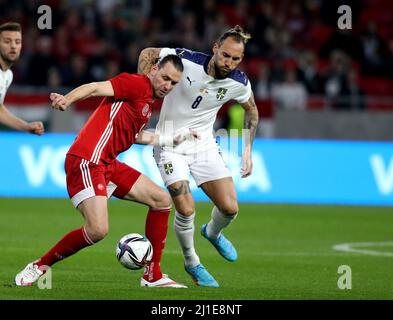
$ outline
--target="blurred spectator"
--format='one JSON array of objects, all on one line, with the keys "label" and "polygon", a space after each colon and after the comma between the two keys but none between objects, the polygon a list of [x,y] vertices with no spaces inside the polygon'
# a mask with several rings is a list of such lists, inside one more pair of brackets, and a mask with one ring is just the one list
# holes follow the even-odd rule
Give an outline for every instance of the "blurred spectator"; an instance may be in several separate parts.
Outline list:
[{"label": "blurred spectator", "polygon": [[88,82],[91,78],[87,67],[87,62],[86,58],[78,54],[77,54],[73,56],[72,55],[70,68],[67,70],[63,70],[66,72],[63,74],[64,78],[64,84],[67,86],[72,87],[76,87]]},{"label": "blurred spectator", "polygon": [[357,70],[353,68],[349,71],[348,75],[347,84],[346,89],[347,87],[348,92],[343,91],[343,94],[348,96],[348,108],[352,110],[361,110],[365,109],[364,93],[362,89],[360,88],[359,83],[358,75]]},{"label": "blurred spectator", "polygon": [[[177,47],[181,47],[188,48],[190,47],[197,51],[201,51],[202,49],[201,41],[197,33],[196,22],[195,15],[191,12],[185,12],[181,19],[177,21],[177,28],[173,32],[172,37]],[[177,30],[182,30],[182,32],[178,32]]]},{"label": "blurred spectator", "polygon": [[[204,42],[209,44],[213,42],[216,38],[215,26],[219,24],[217,18],[219,11],[215,0],[204,0],[194,9],[197,10],[196,18],[197,20],[197,29],[199,34],[204,38]],[[227,18],[223,15],[225,20]],[[212,28],[214,30],[209,30]],[[221,32],[218,33],[221,34]]]},{"label": "blurred spectator", "polygon": [[207,24],[205,28],[205,35],[204,37],[205,47],[203,51],[208,52],[210,52],[212,48],[211,49],[211,44],[215,42],[221,35],[224,32],[230,28],[229,24],[228,24],[226,16],[221,12],[217,12],[217,14],[214,21],[206,21]]},{"label": "blurred spectator", "polygon": [[331,54],[330,64],[325,75],[325,94],[333,108],[342,110],[357,109],[364,109],[365,105],[364,104],[363,93],[359,86],[358,81],[357,73],[355,69],[350,67],[350,62],[348,57],[342,51],[336,51]]},{"label": "blurred spectator", "polygon": [[[117,59],[118,57],[109,54],[110,50],[108,43],[100,39],[95,45],[95,50],[92,52],[90,57],[86,60],[88,71],[89,69],[88,75],[91,79],[91,81],[101,81],[108,78],[106,74],[106,69],[105,65],[106,65],[108,59]],[[81,55],[86,56],[87,55]]]},{"label": "blurred spectator", "polygon": [[270,74],[270,69],[268,63],[262,63],[260,66],[257,78],[255,80],[254,92],[255,96],[256,103],[258,107],[259,111],[259,122],[257,130],[257,135],[266,138],[273,138],[275,135],[275,124],[273,110],[273,105],[271,89]]},{"label": "blurred spectator", "polygon": [[305,87],[303,83],[297,80],[297,76],[295,70],[290,69],[286,71],[285,76],[285,80],[283,83],[277,84],[273,87],[272,92],[273,97],[277,103],[278,107],[288,110],[292,110],[296,109],[301,110],[305,110],[307,107],[307,92]]},{"label": "blurred spectator", "polygon": [[330,59],[329,65],[324,75],[324,92],[327,98],[332,102],[336,101],[343,91],[345,86],[347,82],[348,58],[342,51],[336,50],[331,54]]},{"label": "blurred spectator", "polygon": [[[105,73],[108,78],[112,78],[124,71],[125,70],[120,70],[119,65],[116,60],[108,60],[106,63],[106,71]],[[135,73],[136,73],[137,70],[136,69],[132,72]]]},{"label": "blurred spectator", "polygon": [[58,90],[62,85],[62,81],[58,69],[53,67],[54,68],[49,69],[48,74],[48,79],[47,86],[52,90]]},{"label": "blurred spectator", "polygon": [[140,50],[139,46],[135,43],[130,43],[127,47],[124,53],[121,64],[120,68],[121,72],[136,73],[137,73],[138,59],[139,58]]},{"label": "blurred spectator", "polygon": [[377,31],[377,24],[373,21],[368,21],[365,31],[361,35],[362,54],[363,66],[363,71],[368,74],[373,75],[379,75],[384,73],[383,66],[384,68],[384,59],[386,55],[387,49],[383,40],[379,35]]},{"label": "blurred spectator", "polygon": [[260,67],[259,72],[256,80],[255,81],[254,92],[256,96],[256,99],[261,100],[265,100],[270,98],[271,94],[271,87],[269,78],[270,74],[269,66],[264,63],[260,65]]},{"label": "blurred spectator", "polygon": [[284,81],[285,70],[284,65],[283,59],[273,59],[273,61],[270,72],[270,80],[272,85],[275,85],[276,83],[280,83]]},{"label": "blurred spectator", "polygon": [[239,1],[234,1],[233,5],[223,4],[219,6],[219,10],[223,12],[226,15],[228,23],[233,26],[238,25],[244,26],[246,22],[249,17],[249,1],[243,0],[237,0]]},{"label": "blurred spectator", "polygon": [[332,52],[336,50],[340,50],[344,52],[353,59],[358,60],[362,57],[362,49],[360,41],[358,36],[352,30],[348,29],[340,30],[342,29],[335,28],[329,39],[327,41],[322,48],[320,53],[322,57],[328,57]]},{"label": "blurred spectator", "polygon": [[57,64],[56,60],[52,53],[52,38],[48,36],[40,36],[36,42],[36,49],[30,58],[28,68],[27,75],[29,84],[37,86],[43,86],[47,84],[48,74],[49,76],[49,70]]},{"label": "blurred spectator", "polygon": [[98,11],[99,9],[100,13],[104,15],[105,14],[111,11],[117,5],[123,1],[121,0],[96,0]]},{"label": "blurred spectator", "polygon": [[318,67],[317,63],[318,63],[316,55],[311,51],[306,51],[299,54],[299,59],[298,66],[299,64],[298,74],[299,80],[303,82],[309,94],[321,94],[323,90],[322,89],[322,79],[319,73]]},{"label": "blurred spectator", "polygon": [[60,64],[66,63],[67,62],[69,58],[71,53],[71,49],[69,45],[70,41],[70,38],[65,26],[63,25],[62,25],[57,28],[56,29],[55,34],[53,38],[53,51],[52,51],[54,56]]},{"label": "blurred spectator", "polygon": [[259,53],[261,55],[266,55],[270,47],[269,48],[267,33],[266,31],[272,23],[274,14],[273,9],[272,3],[269,1],[262,1],[258,3],[256,8],[255,21],[255,29],[251,30],[253,37],[253,42],[257,44],[260,50]]},{"label": "blurred spectator", "polygon": [[270,48],[270,57],[274,59],[277,58],[288,58],[293,57],[294,53],[293,49],[291,46],[292,36],[288,30],[286,26],[286,22],[284,14],[278,12],[274,17],[273,24],[267,27],[265,35],[266,36],[266,40]]},{"label": "blurred spectator", "polygon": [[289,12],[287,18],[287,27],[289,32],[296,38],[301,37],[306,29],[306,20],[304,16],[304,13],[300,4],[301,3],[293,2],[289,4]]},{"label": "blurred spectator", "polygon": [[[249,75],[257,97],[263,101],[268,97],[273,87],[289,90],[304,85],[309,95],[325,95],[336,109],[361,109],[365,107],[363,92],[359,89],[357,77],[367,81],[369,76],[382,78],[388,93],[390,86],[389,82],[393,71],[393,35],[389,9],[387,0],[349,0],[344,2],[352,8],[352,30],[341,30],[337,28],[338,8],[343,2],[339,0],[309,0],[305,1],[275,0],[252,1],[218,0],[187,1],[183,0],[156,1],[148,0],[86,0],[10,1],[0,0],[0,22],[15,20],[21,23],[24,31],[23,44],[23,53],[19,62],[14,69],[14,84],[39,86],[57,84],[74,87],[80,83],[107,79],[116,69],[120,71],[135,72],[140,48],[149,47],[191,47],[198,51],[210,52],[212,43],[226,30],[238,22],[252,35],[246,54],[254,60],[245,59],[240,66],[245,70],[252,70]],[[37,28],[37,6],[44,3],[50,5],[53,12],[53,30],[41,30]],[[296,60],[297,80],[287,73],[288,67],[295,68],[290,62]],[[261,60],[264,65],[260,70],[255,67]],[[348,94],[354,102],[340,98]]]}]

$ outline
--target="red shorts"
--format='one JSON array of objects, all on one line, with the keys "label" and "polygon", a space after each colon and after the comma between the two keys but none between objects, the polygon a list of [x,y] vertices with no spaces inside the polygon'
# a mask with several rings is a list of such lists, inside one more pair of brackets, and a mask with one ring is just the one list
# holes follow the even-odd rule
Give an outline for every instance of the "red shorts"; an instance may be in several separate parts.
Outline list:
[{"label": "red shorts", "polygon": [[69,196],[75,207],[76,207],[84,200],[91,197],[99,195],[110,197],[112,194],[119,198],[123,198],[131,189],[134,184],[141,174],[140,172],[117,160],[108,165],[97,165],[77,156],[67,154],[65,161],[65,165],[67,189]]}]

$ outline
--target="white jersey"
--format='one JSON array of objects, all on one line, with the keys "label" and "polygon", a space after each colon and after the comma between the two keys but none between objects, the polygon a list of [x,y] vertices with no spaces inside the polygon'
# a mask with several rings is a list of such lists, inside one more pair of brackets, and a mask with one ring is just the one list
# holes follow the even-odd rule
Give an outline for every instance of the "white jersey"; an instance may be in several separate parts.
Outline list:
[{"label": "white jersey", "polygon": [[9,69],[5,71],[3,71],[0,67],[0,105],[4,103],[4,101],[6,94],[7,91],[12,82],[13,78],[13,74],[11,70]]},{"label": "white jersey", "polygon": [[213,132],[213,126],[218,112],[222,105],[233,99],[240,103],[244,103],[248,101],[251,95],[251,87],[250,82],[245,74],[239,70],[235,69],[225,79],[216,79],[207,74],[207,66],[212,56],[184,49],[176,49],[162,48],[160,54],[160,58],[170,54],[176,54],[182,58],[184,69],[181,80],[169,94],[164,99],[159,119],[156,129],[157,134],[172,135],[184,130],[195,129],[201,136],[201,140],[191,141],[187,141],[174,148],[164,148],[165,150],[185,154],[197,153],[198,152],[208,150],[217,146]]}]

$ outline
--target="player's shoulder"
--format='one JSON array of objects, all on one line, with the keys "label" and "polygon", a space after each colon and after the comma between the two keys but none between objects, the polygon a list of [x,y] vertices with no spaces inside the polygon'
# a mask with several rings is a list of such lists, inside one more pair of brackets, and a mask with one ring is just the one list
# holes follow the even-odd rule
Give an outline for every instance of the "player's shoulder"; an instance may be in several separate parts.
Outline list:
[{"label": "player's shoulder", "polygon": [[139,78],[140,79],[148,79],[148,78],[145,74],[133,73],[123,72],[117,75],[119,76],[116,77],[121,77],[137,79]]},{"label": "player's shoulder", "polygon": [[198,52],[183,48],[176,48],[176,55],[183,59],[187,60],[200,65],[204,65],[206,61],[210,56],[204,53]]},{"label": "player's shoulder", "polygon": [[227,77],[231,79],[244,85],[245,86],[247,86],[249,82],[249,80],[246,74],[242,71],[238,69],[236,69],[229,73],[229,74]]},{"label": "player's shoulder", "polygon": [[135,84],[136,83],[149,83],[149,78],[144,74],[132,73],[122,72],[110,80],[120,80],[132,82]]},{"label": "player's shoulder", "polygon": [[11,69],[7,69],[6,71],[3,71],[3,77],[0,77],[6,81],[12,80],[13,78],[13,73]]}]

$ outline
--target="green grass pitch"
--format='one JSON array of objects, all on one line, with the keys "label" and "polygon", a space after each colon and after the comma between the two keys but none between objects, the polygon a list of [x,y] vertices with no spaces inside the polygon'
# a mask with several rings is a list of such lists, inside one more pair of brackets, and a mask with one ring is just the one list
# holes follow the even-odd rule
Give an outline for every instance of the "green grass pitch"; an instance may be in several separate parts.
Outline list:
[{"label": "green grass pitch", "polygon": [[[355,243],[366,242],[385,243],[393,240],[393,219],[392,208],[376,207],[329,206],[262,204],[240,204],[240,214],[225,233],[238,249],[239,259],[234,263],[225,261],[206,240],[199,235],[199,227],[210,218],[211,203],[197,203],[195,241],[196,247],[202,262],[220,284],[220,288],[205,288],[196,286],[184,271],[181,254],[172,228],[173,216],[172,211],[165,252],[162,261],[162,269],[174,279],[187,285],[189,289],[149,288],[140,288],[138,283],[143,270],[131,271],[124,268],[115,259],[115,245],[123,235],[133,232],[144,233],[144,225],[147,208],[141,205],[125,201],[110,201],[110,234],[102,241],[53,266],[52,271],[52,289],[40,289],[36,286],[19,288],[13,284],[14,276],[29,262],[41,256],[66,233],[82,225],[82,218],[67,199],[9,199],[1,198],[0,203],[0,299],[91,299],[196,300],[223,299],[227,300],[304,299],[393,299],[393,252],[393,241],[390,246],[369,245],[366,249],[375,253],[367,255],[358,253],[335,251],[332,246],[342,243]],[[350,266],[352,273],[352,289],[340,290],[337,285],[340,275],[337,270],[341,264]]]}]

